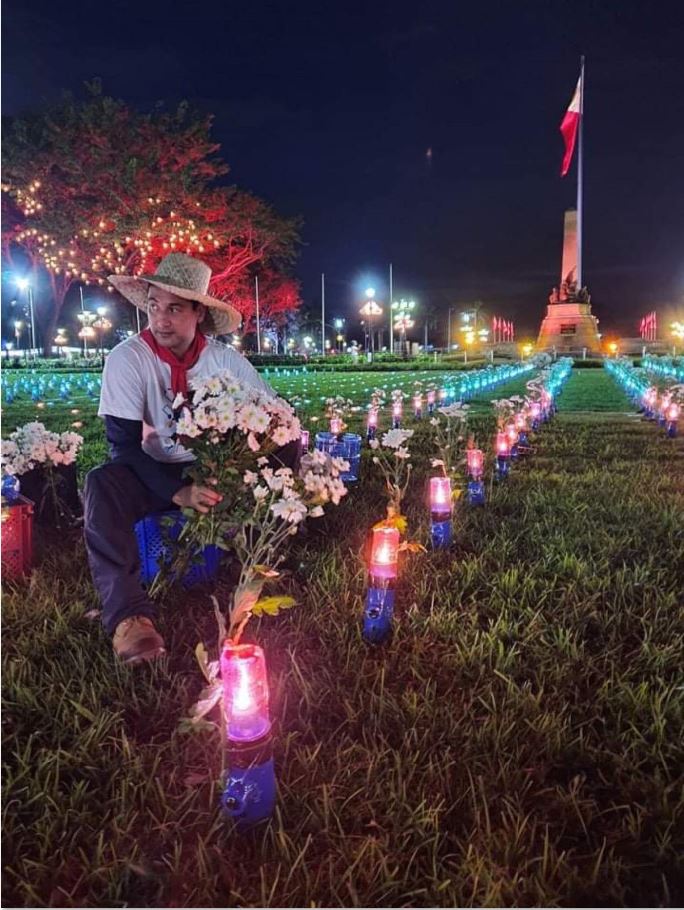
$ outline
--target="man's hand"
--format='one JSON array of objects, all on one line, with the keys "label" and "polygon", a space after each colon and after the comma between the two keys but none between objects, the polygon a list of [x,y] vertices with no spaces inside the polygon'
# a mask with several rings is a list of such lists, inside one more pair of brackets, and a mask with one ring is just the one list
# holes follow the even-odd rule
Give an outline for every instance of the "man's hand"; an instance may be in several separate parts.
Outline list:
[{"label": "man's hand", "polygon": [[222,495],[212,488],[194,483],[183,487],[173,496],[172,501],[181,508],[191,508],[201,513],[206,513],[223,499]]}]

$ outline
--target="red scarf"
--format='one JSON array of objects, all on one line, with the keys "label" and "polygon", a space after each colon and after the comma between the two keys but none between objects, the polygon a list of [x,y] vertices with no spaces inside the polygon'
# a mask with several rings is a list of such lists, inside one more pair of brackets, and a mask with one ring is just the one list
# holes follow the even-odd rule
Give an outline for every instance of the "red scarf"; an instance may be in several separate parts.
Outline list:
[{"label": "red scarf", "polygon": [[182,357],[178,357],[168,349],[160,345],[154,337],[150,329],[147,328],[141,332],[141,337],[149,346],[159,359],[171,367],[171,387],[174,398],[179,392],[186,396],[188,392],[187,371],[195,365],[202,351],[206,346],[207,342],[206,338],[198,328],[190,346]]}]

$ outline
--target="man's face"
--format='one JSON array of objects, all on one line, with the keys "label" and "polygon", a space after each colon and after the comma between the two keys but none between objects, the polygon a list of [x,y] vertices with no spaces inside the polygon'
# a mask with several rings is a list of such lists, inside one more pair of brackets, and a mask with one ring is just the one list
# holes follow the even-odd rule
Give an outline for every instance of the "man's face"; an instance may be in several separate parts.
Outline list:
[{"label": "man's face", "polygon": [[158,343],[178,356],[182,356],[195,338],[197,326],[204,316],[205,310],[203,306],[181,298],[170,292],[150,285],[148,293],[148,301],[147,310],[151,332]]}]

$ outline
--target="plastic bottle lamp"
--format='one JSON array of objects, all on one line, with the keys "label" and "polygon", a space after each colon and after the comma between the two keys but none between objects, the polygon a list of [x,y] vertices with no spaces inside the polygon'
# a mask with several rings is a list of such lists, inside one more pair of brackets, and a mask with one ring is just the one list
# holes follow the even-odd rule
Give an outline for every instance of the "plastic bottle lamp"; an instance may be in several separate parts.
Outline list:
[{"label": "plastic bottle lamp", "polygon": [[538,428],[541,414],[541,405],[539,401],[532,401],[529,408],[532,425],[532,429],[534,430]]},{"label": "plastic bottle lamp", "polygon": [[251,644],[237,645],[225,642],[220,661],[229,768],[222,800],[224,811],[241,827],[248,827],[269,818],[275,806],[276,786],[270,733],[271,725],[269,714],[269,693],[264,655],[261,647]]},{"label": "plastic bottle lamp", "polygon": [[372,409],[368,411],[367,424],[367,436],[368,440],[374,439],[376,435],[378,422],[378,409]]},{"label": "plastic bottle lamp", "polygon": [[679,404],[675,402],[671,402],[668,406],[667,411],[667,435],[671,438],[675,438],[677,434],[677,425],[680,414],[680,408]]},{"label": "plastic bottle lamp", "polygon": [[525,413],[522,411],[516,414],[514,422],[515,427],[518,433],[517,445],[518,453],[519,455],[526,454],[529,447],[529,442],[527,434],[527,418]]},{"label": "plastic bottle lamp", "polygon": [[395,528],[374,528],[373,532],[370,563],[370,573],[372,581],[392,579],[396,579],[398,572],[398,551],[400,540],[399,530]]},{"label": "plastic bottle lamp", "polygon": [[308,430],[301,430],[301,447],[303,452],[308,452],[310,438]]},{"label": "plastic bottle lamp", "polygon": [[400,428],[403,411],[403,407],[402,402],[398,401],[393,404],[392,411],[392,415],[393,421],[392,425],[394,429]]},{"label": "plastic bottle lamp", "polygon": [[495,450],[497,461],[496,473],[497,479],[502,479],[506,478],[509,472],[510,464],[510,445],[506,432],[499,431],[496,435],[495,444]]},{"label": "plastic bottle lamp", "polygon": [[253,742],[262,738],[269,733],[271,726],[268,707],[269,703],[269,694],[263,650],[259,646],[250,644],[234,645],[226,643],[221,656],[221,676],[223,681],[227,736],[231,742]]},{"label": "plastic bottle lamp", "polygon": [[330,432],[336,435],[342,434],[343,429],[343,423],[341,417],[332,417],[330,420]]},{"label": "plastic bottle lamp", "polygon": [[433,388],[427,392],[427,397],[428,412],[431,416],[434,411],[436,399],[436,392]]},{"label": "plastic bottle lamp", "polygon": [[645,414],[650,419],[654,417],[654,413],[657,403],[657,390],[653,387],[649,387],[644,393],[643,398]]},{"label": "plastic bottle lamp", "polygon": [[422,394],[417,394],[413,396],[413,401],[414,415],[416,419],[421,419],[422,415]]},{"label": "plastic bottle lamp", "polygon": [[370,577],[365,606],[362,635],[365,641],[372,644],[382,644],[391,633],[395,599],[395,588],[398,571],[398,558],[400,535],[397,528],[381,527],[373,529],[372,535],[369,573]]},{"label": "plastic bottle lamp", "polygon": [[476,448],[466,449],[466,456],[468,472],[471,478],[475,480],[479,480],[483,474],[484,464],[484,453],[479,449]]},{"label": "plastic bottle lamp", "polygon": [[507,458],[510,454],[510,443],[506,432],[499,431],[496,435],[495,445],[496,455],[500,458],[502,457]]},{"label": "plastic bottle lamp", "polygon": [[448,547],[452,539],[452,498],[451,483],[449,477],[430,477],[429,496],[430,500],[431,522],[431,532],[433,548],[438,549]]},{"label": "plastic bottle lamp", "polygon": [[517,460],[518,456],[518,449],[517,445],[519,436],[518,431],[513,420],[506,425],[506,435],[509,446],[510,456],[512,460]]}]

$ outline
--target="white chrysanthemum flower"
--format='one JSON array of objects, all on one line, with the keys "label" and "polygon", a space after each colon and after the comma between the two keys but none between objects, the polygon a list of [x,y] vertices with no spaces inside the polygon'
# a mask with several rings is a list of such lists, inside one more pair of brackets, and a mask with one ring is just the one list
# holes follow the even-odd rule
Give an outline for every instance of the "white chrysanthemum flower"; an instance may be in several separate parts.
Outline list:
[{"label": "white chrysanthemum flower", "polygon": [[382,446],[389,448],[397,448],[401,447],[412,437],[414,432],[413,430],[399,429],[393,429],[384,433],[382,437]]},{"label": "white chrysanthemum flower", "polygon": [[307,513],[307,506],[297,497],[281,499],[272,504],[270,508],[276,517],[293,524],[297,524],[305,518]]}]

